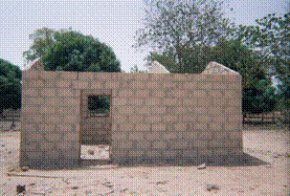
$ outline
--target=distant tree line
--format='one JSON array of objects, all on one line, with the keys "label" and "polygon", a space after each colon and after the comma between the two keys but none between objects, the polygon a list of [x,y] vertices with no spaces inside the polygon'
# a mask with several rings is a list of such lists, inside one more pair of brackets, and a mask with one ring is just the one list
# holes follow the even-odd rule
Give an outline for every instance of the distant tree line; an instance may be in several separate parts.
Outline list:
[{"label": "distant tree line", "polygon": [[0,59],[0,114],[2,113],[4,109],[12,108],[13,109],[17,109],[21,107],[21,71],[19,67],[15,65],[14,65],[7,61],[2,59]]}]

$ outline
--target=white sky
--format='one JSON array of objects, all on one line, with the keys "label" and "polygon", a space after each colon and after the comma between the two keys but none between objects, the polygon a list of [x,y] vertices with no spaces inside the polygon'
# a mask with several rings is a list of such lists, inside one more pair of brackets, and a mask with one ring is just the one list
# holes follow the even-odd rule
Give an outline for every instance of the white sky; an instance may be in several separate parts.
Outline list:
[{"label": "white sky", "polygon": [[[72,27],[72,29],[87,35],[92,35],[112,47],[121,63],[123,70],[129,71],[132,66],[136,64],[142,69],[145,63],[144,58],[148,55],[148,51],[137,51],[131,47],[134,43],[134,37],[136,30],[142,26],[143,10],[143,0],[63,0],[59,1],[53,0],[33,0],[11,1],[0,0],[0,57],[12,63],[22,67],[25,62],[22,55],[24,51],[28,50],[31,43],[28,36],[35,30],[39,28],[46,27],[56,29],[67,28]],[[225,7],[226,14],[238,24],[254,24],[255,18],[260,18],[269,13],[283,14],[290,10],[290,0],[226,0],[227,4]],[[235,11],[230,12],[228,8],[233,8]]]}]

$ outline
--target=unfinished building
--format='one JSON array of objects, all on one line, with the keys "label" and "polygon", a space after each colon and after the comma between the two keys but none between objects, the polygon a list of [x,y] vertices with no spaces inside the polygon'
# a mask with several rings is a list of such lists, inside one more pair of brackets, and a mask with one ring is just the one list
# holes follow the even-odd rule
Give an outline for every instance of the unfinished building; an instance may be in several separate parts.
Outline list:
[{"label": "unfinished building", "polygon": [[[202,74],[172,74],[155,61],[149,73],[104,73],[44,71],[39,61],[32,63],[31,68],[23,72],[22,109],[22,125],[21,138],[20,165],[35,168],[58,168],[79,166],[82,161],[81,156],[81,145],[86,144],[92,145],[107,144],[110,148],[109,160],[118,164],[184,162],[194,162],[202,157],[228,157],[242,154],[241,107],[241,75],[215,62],[210,63]],[[98,114],[98,108],[90,106],[92,102],[99,102],[105,98],[108,105],[107,109]]]}]

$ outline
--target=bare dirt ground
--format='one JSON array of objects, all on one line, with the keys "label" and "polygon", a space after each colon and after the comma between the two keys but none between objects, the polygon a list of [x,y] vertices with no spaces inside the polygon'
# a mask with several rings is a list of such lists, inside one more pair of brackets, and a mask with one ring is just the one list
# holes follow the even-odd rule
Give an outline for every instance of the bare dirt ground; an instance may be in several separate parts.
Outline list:
[{"label": "bare dirt ground", "polygon": [[[233,166],[208,166],[204,169],[199,170],[196,166],[140,166],[128,167],[112,165],[94,166],[70,170],[34,170],[30,169],[25,172],[17,169],[19,162],[19,154],[20,132],[0,132],[0,195],[16,195],[16,188],[17,184],[26,185],[26,195],[256,195],[289,195],[290,186],[289,167],[289,133],[282,130],[261,130],[244,130],[244,152],[249,155],[259,159],[266,164]],[[19,175],[27,175],[25,176],[8,176],[9,171]],[[206,190],[211,187],[214,190]]]}]

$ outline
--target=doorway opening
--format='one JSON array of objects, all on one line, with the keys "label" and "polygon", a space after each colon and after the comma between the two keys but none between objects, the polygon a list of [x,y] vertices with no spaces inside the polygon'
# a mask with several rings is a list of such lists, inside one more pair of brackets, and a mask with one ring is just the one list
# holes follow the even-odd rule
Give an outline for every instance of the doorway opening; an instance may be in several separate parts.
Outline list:
[{"label": "doorway opening", "polygon": [[111,127],[112,123],[111,112],[111,93],[97,92],[88,92],[84,91],[82,94],[82,103],[81,107],[82,117],[81,145],[80,154],[80,159],[83,161],[92,161],[90,160],[107,162],[111,161],[111,149],[112,139]]}]

